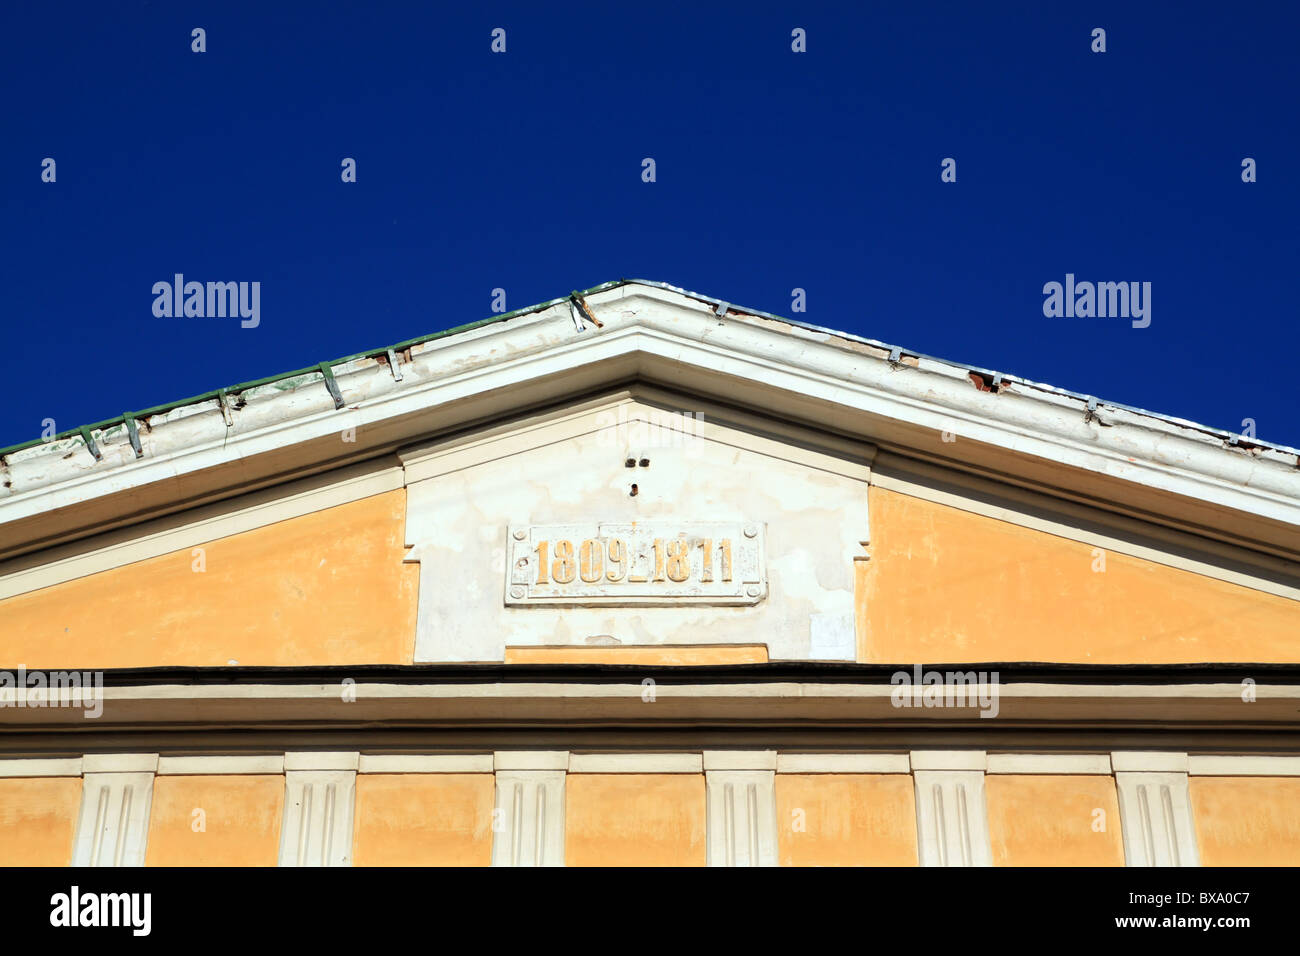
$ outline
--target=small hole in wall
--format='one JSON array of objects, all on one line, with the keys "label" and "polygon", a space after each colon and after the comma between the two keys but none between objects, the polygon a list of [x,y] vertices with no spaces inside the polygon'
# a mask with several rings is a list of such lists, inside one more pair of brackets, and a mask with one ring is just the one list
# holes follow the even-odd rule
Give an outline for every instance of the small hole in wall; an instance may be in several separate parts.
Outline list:
[{"label": "small hole in wall", "polygon": [[638,492],[638,484],[632,483],[630,491],[630,496],[637,496]]},{"label": "small hole in wall", "polygon": [[625,462],[625,467],[631,468],[636,466],[636,460],[632,458],[628,458]]},{"label": "small hole in wall", "polygon": [[650,463],[648,458],[642,458],[639,463],[641,467],[648,467]]}]

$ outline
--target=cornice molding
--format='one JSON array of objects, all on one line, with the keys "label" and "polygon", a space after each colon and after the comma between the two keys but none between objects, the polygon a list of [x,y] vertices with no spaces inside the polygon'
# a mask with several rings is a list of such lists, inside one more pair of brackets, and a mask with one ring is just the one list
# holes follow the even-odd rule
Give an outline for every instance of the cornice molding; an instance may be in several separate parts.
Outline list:
[{"label": "cornice molding", "polygon": [[[318,381],[250,388],[236,414],[212,401],[170,412],[141,435],[145,456],[137,460],[124,436],[102,442],[103,460],[32,449],[10,456],[8,494],[0,498],[0,558],[174,509],[207,496],[226,494],[368,455],[631,381],[659,382],[761,414],[792,420],[893,452],[937,459],[958,454],[964,468],[1019,476],[1068,493],[1087,493],[1102,509],[1115,500],[1132,514],[1295,560],[1300,554],[1300,471],[1283,451],[1229,449],[1221,438],[1191,424],[1104,405],[1088,407],[1076,396],[1019,381],[995,392],[978,388],[964,367],[924,358],[901,362],[860,341],[734,310],[720,318],[705,302],[662,288],[627,283],[586,299],[602,326],[577,329],[566,303],[414,347],[399,382],[386,364],[363,358],[333,368],[344,402],[341,410]],[[340,437],[355,428],[355,443]]]}]

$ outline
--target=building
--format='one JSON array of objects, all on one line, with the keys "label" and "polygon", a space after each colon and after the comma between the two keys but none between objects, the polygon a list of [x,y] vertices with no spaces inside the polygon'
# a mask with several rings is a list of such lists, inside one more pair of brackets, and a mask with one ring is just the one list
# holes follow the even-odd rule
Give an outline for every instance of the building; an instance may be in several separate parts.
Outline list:
[{"label": "building", "polygon": [[1293,450],[752,311],[655,282],[621,281],[452,331],[123,417],[0,454],[0,862],[12,865],[705,865],[1263,865],[1300,861],[1300,470]]}]

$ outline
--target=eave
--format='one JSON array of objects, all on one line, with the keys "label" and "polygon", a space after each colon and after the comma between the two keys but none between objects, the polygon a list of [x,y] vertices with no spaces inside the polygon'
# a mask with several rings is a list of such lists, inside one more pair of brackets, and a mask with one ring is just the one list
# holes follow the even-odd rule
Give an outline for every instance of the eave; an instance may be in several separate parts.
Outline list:
[{"label": "eave", "polygon": [[[1294,450],[1259,443],[1250,447],[1209,429],[858,339],[754,313],[658,284],[627,281],[412,345],[401,353],[365,354],[320,371],[196,400],[145,420],[133,438],[124,430],[99,434],[94,458],[79,437],[28,448],[5,457],[6,493],[0,497],[0,560],[396,450],[404,446],[641,381],[800,423],[894,453],[1053,494],[1291,560],[1300,560],[1300,471]],[[345,429],[355,429],[355,443],[339,440]]]}]

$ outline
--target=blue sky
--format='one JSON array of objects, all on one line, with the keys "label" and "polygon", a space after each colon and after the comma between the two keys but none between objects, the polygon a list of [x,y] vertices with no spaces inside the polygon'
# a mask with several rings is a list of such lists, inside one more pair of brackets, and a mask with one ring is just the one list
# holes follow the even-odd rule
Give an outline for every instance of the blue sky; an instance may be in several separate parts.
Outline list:
[{"label": "blue sky", "polygon": [[[806,289],[806,321],[1235,431],[1254,418],[1259,438],[1300,446],[1296,393],[1300,248],[1296,45],[1300,6],[1293,3],[803,3],[720,4],[72,3],[5,4],[0,16],[2,262],[5,381],[0,447],[38,437],[47,417],[63,429],[488,317],[498,286],[513,309],[624,276],[661,280],[764,311],[791,316],[791,289]],[[1151,326],[1137,330],[1124,318],[1045,318],[1042,286],[1069,273],[1081,280],[1151,282]],[[190,280],[261,281],[261,321],[154,317],[152,286],[180,271]],[[342,158],[357,159],[357,183],[340,182]],[[957,183],[940,182],[943,158],[957,160]],[[1256,159],[1258,182],[1242,183],[1242,158]],[[791,52],[793,28],[807,30],[807,53]],[[191,52],[192,28],[206,29],[206,53]],[[494,27],[506,29],[506,53],[490,52]],[[1090,52],[1095,27],[1106,29],[1106,53]],[[56,159],[56,182],[41,182],[43,158]],[[641,181],[643,158],[655,158],[657,182]]]}]

